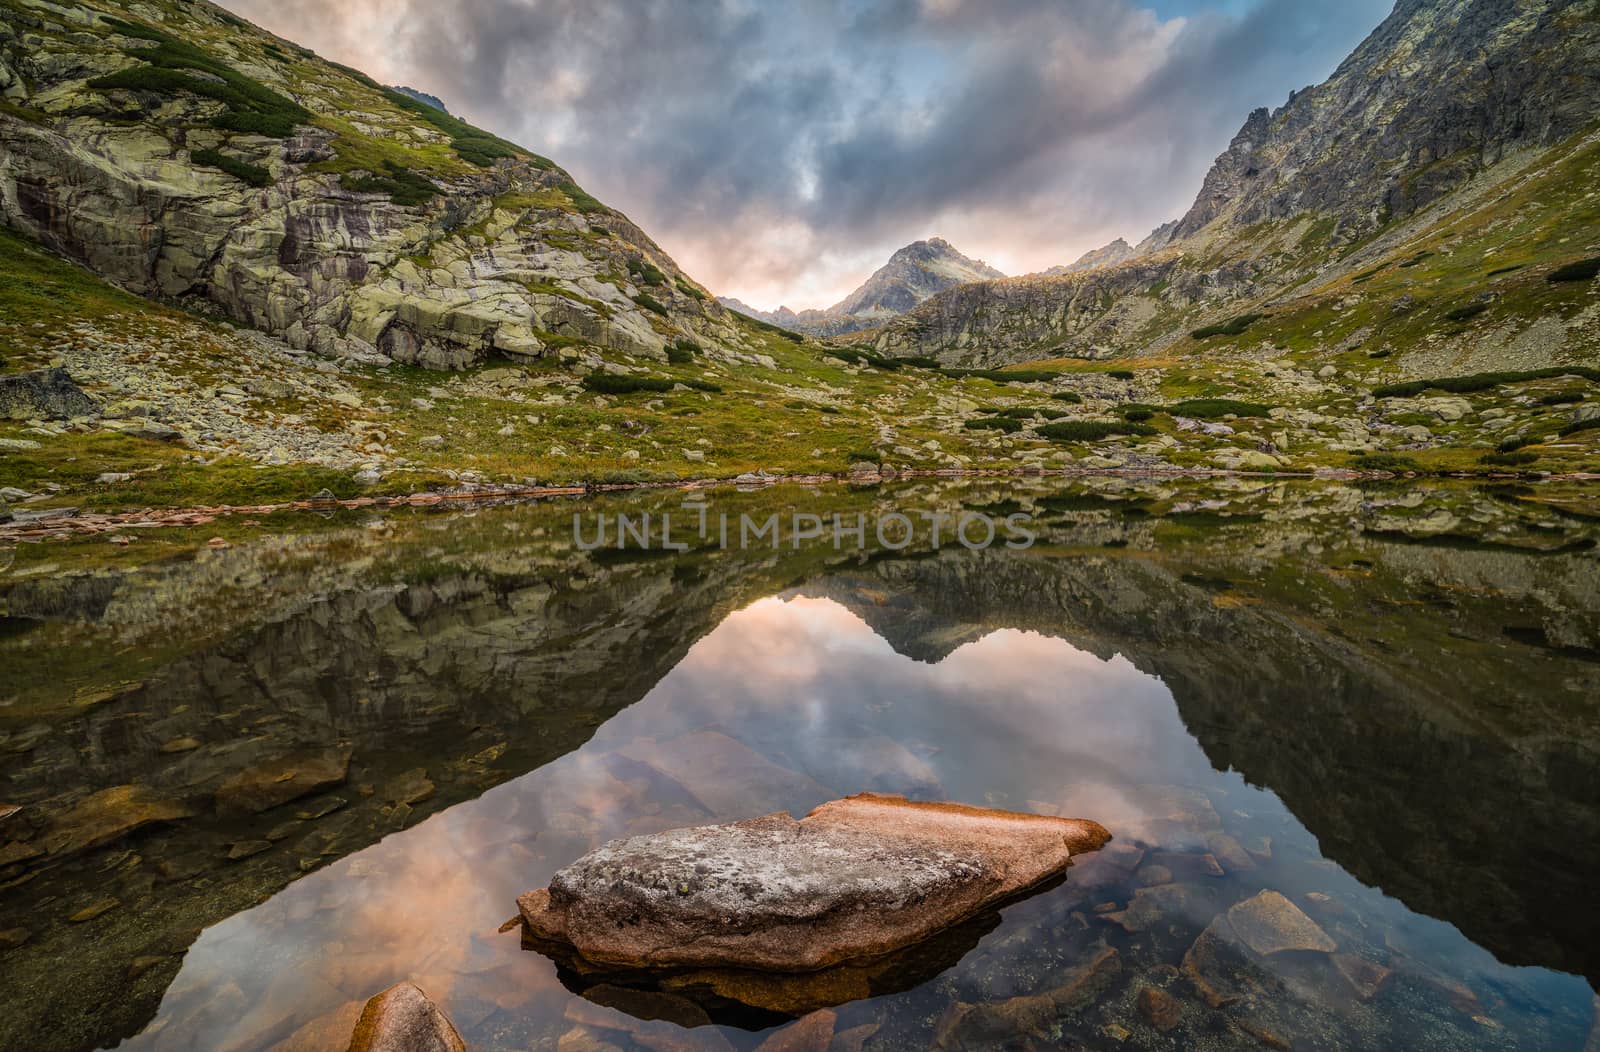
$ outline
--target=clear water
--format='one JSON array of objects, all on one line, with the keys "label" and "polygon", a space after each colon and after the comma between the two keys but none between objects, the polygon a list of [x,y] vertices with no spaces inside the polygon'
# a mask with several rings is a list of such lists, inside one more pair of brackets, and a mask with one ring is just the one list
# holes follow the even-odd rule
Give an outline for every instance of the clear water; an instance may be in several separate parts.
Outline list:
[{"label": "clear water", "polygon": [[[561,866],[613,837],[789,810],[865,789],[1099,820],[1117,839],[1055,886],[1006,909],[996,927],[931,980],[833,1008],[834,1047],[1585,1049],[1594,1017],[1593,909],[1586,897],[1600,789],[1594,781],[1596,564],[1581,521],[1554,535],[1541,508],[1473,528],[1489,545],[1350,532],[1349,492],[1330,487],[1224,494],[1238,521],[1181,522],[1185,494],[1146,490],[1067,495],[1047,490],[957,495],[969,505],[1016,502],[1052,517],[1048,542],[1029,552],[925,551],[866,559],[765,552],[614,558],[579,576],[556,515],[523,507],[375,529],[372,524],[131,573],[97,619],[145,640],[155,619],[184,620],[171,606],[208,564],[255,608],[218,642],[154,660],[138,690],[90,710],[100,751],[184,758],[158,748],[181,725],[225,758],[251,738],[346,741],[355,753],[348,783],[262,814],[245,830],[205,817],[146,829],[63,870],[42,911],[76,907],[74,872],[126,887],[120,909],[39,936],[84,954],[38,973],[83,983],[128,967],[127,953],[96,973],[95,925],[137,925],[138,873],[179,858],[149,884],[153,942],[175,923],[158,904],[179,897],[204,930],[114,996],[149,1004],[128,1023],[88,1010],[88,1047],[197,1050],[331,1047],[367,997],[402,979],[416,982],[448,1013],[471,1048],[754,1048],[782,1031],[644,1020],[568,990],[551,962],[499,928]],[[1222,914],[1266,892],[1281,893],[1338,946],[1335,951],[1205,953]],[[49,737],[20,752],[26,720],[8,738],[8,782],[36,792]],[[295,830],[258,854],[223,863],[228,848],[288,823]],[[51,995],[36,985],[6,993],[42,1027]],[[1152,1022],[1149,988],[1173,998],[1175,1021]],[[86,763],[108,785],[128,779],[129,763]],[[182,786],[146,757],[136,772],[150,785]],[[184,776],[202,794],[218,773],[197,767]],[[959,1006],[975,1006],[983,1027],[962,1029]],[[1079,987],[1085,962],[1099,959],[1096,981]]]}]

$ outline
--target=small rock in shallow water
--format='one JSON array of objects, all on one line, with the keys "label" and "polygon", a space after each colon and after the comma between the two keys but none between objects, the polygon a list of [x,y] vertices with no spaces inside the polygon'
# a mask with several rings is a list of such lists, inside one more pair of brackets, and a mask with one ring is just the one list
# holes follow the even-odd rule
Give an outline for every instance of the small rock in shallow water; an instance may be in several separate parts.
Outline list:
[{"label": "small rock in shallow water", "polygon": [[347,747],[296,752],[259,763],[236,774],[217,789],[215,796],[218,813],[225,815],[234,815],[259,813],[303,796],[341,784],[345,781],[351,752]]},{"label": "small rock in shallow water", "polygon": [[1226,916],[1238,938],[1256,952],[1265,955],[1292,950],[1331,953],[1338,946],[1314,921],[1280,893],[1268,890],[1232,907]]},{"label": "small rock in shallow water", "polygon": [[1181,1021],[1182,1003],[1170,994],[1156,987],[1145,987],[1139,993],[1136,1002],[1136,1008],[1142,1018],[1151,1025],[1164,1032],[1172,1029]]},{"label": "small rock in shallow water", "polygon": [[357,1022],[347,1052],[466,1052],[466,1046],[450,1021],[419,988],[409,982],[402,982],[367,1001]]}]

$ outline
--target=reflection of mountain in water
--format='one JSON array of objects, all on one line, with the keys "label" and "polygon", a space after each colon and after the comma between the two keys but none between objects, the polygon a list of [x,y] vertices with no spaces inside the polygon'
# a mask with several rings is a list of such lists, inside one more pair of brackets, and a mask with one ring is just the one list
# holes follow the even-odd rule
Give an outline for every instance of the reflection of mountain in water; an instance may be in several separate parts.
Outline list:
[{"label": "reflection of mountain in water", "polygon": [[[1598,975],[1597,925],[1583,877],[1600,869],[1600,724],[1595,666],[1576,657],[1599,639],[1592,558],[1450,551],[1368,542],[1361,565],[1334,580],[1320,563],[1207,542],[1148,555],[944,552],[935,557],[892,559],[762,551],[620,561],[537,541],[506,544],[505,526],[550,524],[526,509],[508,509],[427,541],[421,571],[374,572],[373,555],[401,542],[380,538],[294,560],[283,549],[238,549],[154,572],[97,574],[75,587],[19,581],[4,593],[8,615],[41,619],[27,635],[94,629],[123,647],[153,624],[176,653],[109,698],[2,723],[0,799],[25,806],[6,826],[0,929],[27,928],[32,937],[5,955],[12,1009],[0,1027],[0,1044],[65,1049],[110,1044],[148,1021],[198,929],[259,902],[301,874],[578,747],[611,715],[639,699],[733,608],[787,588],[844,602],[908,657],[932,662],[998,626],[1042,631],[1102,656],[1118,652],[1165,681],[1211,760],[1277,792],[1338,863],[1422,912],[1450,921],[1505,960]],[[97,788],[141,784],[197,813],[67,858],[34,854],[59,814]],[[218,818],[210,799],[226,779],[291,752],[344,746],[353,752],[347,783],[252,817]],[[202,625],[238,625],[195,650],[172,643]],[[1537,649],[1503,634],[1512,621],[1568,648]],[[117,904],[87,928],[65,917],[114,897]],[[211,607],[233,595],[232,621]]]}]

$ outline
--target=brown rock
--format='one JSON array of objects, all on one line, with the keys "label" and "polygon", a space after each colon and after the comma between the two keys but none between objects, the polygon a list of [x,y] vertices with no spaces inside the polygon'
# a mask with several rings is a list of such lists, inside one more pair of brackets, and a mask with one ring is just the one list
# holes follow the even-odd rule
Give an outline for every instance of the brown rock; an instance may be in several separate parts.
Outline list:
[{"label": "brown rock", "polygon": [[565,1032],[557,1041],[557,1052],[621,1052],[620,1047],[597,1036],[585,1027],[577,1026]]},{"label": "brown rock", "polygon": [[933,1047],[937,1049],[962,1050],[992,1049],[1021,1035],[1044,1036],[1061,1017],[1081,1011],[1100,996],[1120,972],[1121,966],[1117,950],[1102,946],[1088,961],[1074,969],[1063,983],[1041,994],[1013,997],[1000,1002],[980,1005],[957,1003],[945,1012],[938,1025]]},{"label": "brown rock", "polygon": [[249,840],[233,843],[226,857],[233,862],[267,851],[273,846],[270,840]]},{"label": "brown rock", "polygon": [[1352,990],[1363,1002],[1370,1001],[1385,989],[1393,974],[1391,970],[1376,963],[1349,954],[1336,954],[1331,958],[1338,972],[1348,981]]},{"label": "brown rock", "polygon": [[9,929],[0,930],[0,950],[9,950],[22,945],[28,941],[31,936],[31,932],[27,928],[17,927]]},{"label": "brown rock", "polygon": [[1148,887],[1173,883],[1173,873],[1167,866],[1153,864],[1141,867],[1137,874],[1137,881],[1141,886]]},{"label": "brown rock", "polygon": [[1181,1021],[1182,1003],[1170,994],[1158,987],[1148,986],[1141,989],[1136,1001],[1136,1008],[1142,1018],[1151,1025],[1164,1032],[1172,1029]]},{"label": "brown rock", "polygon": [[862,1052],[867,1040],[874,1036],[881,1027],[880,1023],[865,1023],[837,1033],[830,1047],[830,1052]]},{"label": "brown rock", "polygon": [[333,1011],[320,1016],[301,1026],[286,1038],[271,1046],[266,1052],[327,1052],[331,1050],[343,1050],[348,1047],[349,1038],[363,1011],[363,1002],[353,999]]},{"label": "brown rock", "polygon": [[1276,891],[1266,890],[1249,899],[1237,904],[1228,911],[1227,916],[1237,937],[1258,954],[1266,955],[1288,951],[1311,951],[1331,953],[1338,947],[1333,939],[1289,900]]},{"label": "brown rock", "polygon": [[1247,872],[1256,868],[1256,862],[1249,852],[1233,837],[1225,833],[1218,832],[1209,835],[1206,842],[1210,853],[1227,873]]},{"label": "brown rock", "polygon": [[12,842],[0,847],[0,868],[36,858],[44,854],[42,849],[24,842]]},{"label": "brown rock", "polygon": [[238,815],[259,813],[309,794],[342,784],[346,780],[351,749],[343,747],[315,750],[305,750],[265,761],[237,773],[217,789],[215,796],[218,813],[224,815]]},{"label": "brown rock", "polygon": [[657,1052],[731,1052],[732,1046],[715,1030],[694,1030],[685,1028],[705,1024],[704,1016],[695,1022],[684,1020],[667,1021],[671,1014],[650,1018],[639,1018],[625,1013],[627,1009],[612,1009],[606,1006],[579,999],[568,1003],[564,1013],[567,1020],[590,1030],[609,1031],[625,1035],[630,1043]]},{"label": "brown rock", "polygon": [[179,802],[164,797],[143,786],[125,785],[105,789],[90,796],[56,819],[43,839],[46,852],[58,858],[95,848],[114,841],[150,824],[190,817],[194,812]]},{"label": "brown rock", "polygon": [[2,823],[19,813],[22,809],[20,805],[0,803],[0,823]]},{"label": "brown rock", "polygon": [[570,947],[585,961],[621,967],[730,967],[788,972],[819,969],[855,958],[885,954],[921,940],[1064,872],[1073,853],[1096,850],[1110,835],[1094,822],[1006,812],[946,803],[914,803],[900,797],[863,794],[821,805],[798,821],[783,812],[729,825],[696,827],[611,842],[557,873],[549,889],[529,892],[517,900],[526,931],[531,937]]},{"label": "brown rock", "polygon": [[402,982],[375,996],[366,1002],[356,1023],[347,1052],[466,1052],[466,1045],[444,1014],[412,983]]},{"label": "brown rock", "polygon": [[837,1016],[835,1012],[825,1009],[809,1013],[794,1023],[786,1026],[769,1036],[757,1047],[756,1052],[827,1052],[833,1039]]},{"label": "brown rock", "polygon": [[94,919],[120,906],[120,901],[114,897],[99,901],[72,914],[67,918],[70,923],[83,923]]},{"label": "brown rock", "polygon": [[1182,972],[1191,981],[1209,1008],[1217,1008],[1238,1000],[1247,993],[1253,985],[1226,917],[1218,916],[1201,934],[1190,947],[1182,960]]},{"label": "brown rock", "polygon": [[173,754],[190,751],[199,748],[202,743],[193,737],[181,737],[167,742],[160,746],[159,752],[165,754]]},{"label": "brown rock", "polygon": [[1137,889],[1126,910],[1103,913],[1103,918],[1131,933],[1142,932],[1164,921],[1178,921],[1195,912],[1197,897],[1187,885],[1170,883]]},{"label": "brown rock", "polygon": [[415,768],[391,779],[383,788],[383,799],[391,802],[412,805],[422,802],[431,797],[435,791],[435,784],[428,778],[426,768]]}]

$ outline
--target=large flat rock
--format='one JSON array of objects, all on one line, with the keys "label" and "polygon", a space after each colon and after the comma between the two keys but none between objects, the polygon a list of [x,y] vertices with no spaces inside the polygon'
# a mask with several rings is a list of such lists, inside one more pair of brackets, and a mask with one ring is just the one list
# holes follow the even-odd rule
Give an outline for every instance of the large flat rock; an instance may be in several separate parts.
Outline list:
[{"label": "large flat rock", "polygon": [[892,952],[954,925],[1066,871],[1074,854],[1098,849],[1111,835],[1095,822],[991,810],[950,803],[918,803],[895,796],[863,794],[823,804],[798,820],[782,812],[736,823],[688,828],[610,842],[557,873],[548,889],[527,892],[517,900],[527,934],[538,940],[567,947],[589,964],[622,968],[738,968],[785,972],[807,971]]}]

